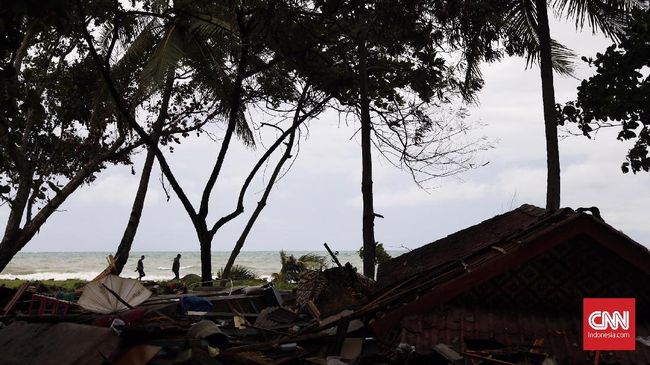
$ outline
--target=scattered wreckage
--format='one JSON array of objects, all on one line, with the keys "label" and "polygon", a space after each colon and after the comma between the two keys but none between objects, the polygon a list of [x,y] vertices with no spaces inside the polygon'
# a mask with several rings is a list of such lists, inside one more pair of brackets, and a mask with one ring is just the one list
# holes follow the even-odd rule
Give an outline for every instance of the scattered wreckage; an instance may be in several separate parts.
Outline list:
[{"label": "scattered wreckage", "polygon": [[[279,291],[271,283],[255,287],[186,287],[182,280],[169,287],[142,286],[142,282],[111,275],[110,267],[73,298],[37,291],[27,283],[15,290],[0,289],[0,364],[112,364],[123,365],[202,364],[308,364],[336,365],[347,364],[502,364],[650,364],[650,251],[594,216],[567,208],[552,212],[525,205],[381,264],[377,283],[360,275],[348,264],[320,271],[305,270],[300,273],[294,291]],[[582,351],[581,297],[607,297],[615,287],[618,295],[636,296],[636,351]]]},{"label": "scattered wreckage", "polygon": [[357,273],[350,264],[321,271],[303,271],[294,291],[279,291],[271,283],[254,287],[204,287],[188,288],[182,280],[167,288],[148,286],[140,281],[112,275],[110,267],[77,292],[78,297],[72,298],[46,292],[46,288],[25,283],[17,289],[0,292],[7,299],[0,315],[0,364],[115,364],[124,365],[165,364],[347,364],[365,357],[378,356],[377,342],[370,335],[362,319],[353,309],[367,303],[373,283]]}]

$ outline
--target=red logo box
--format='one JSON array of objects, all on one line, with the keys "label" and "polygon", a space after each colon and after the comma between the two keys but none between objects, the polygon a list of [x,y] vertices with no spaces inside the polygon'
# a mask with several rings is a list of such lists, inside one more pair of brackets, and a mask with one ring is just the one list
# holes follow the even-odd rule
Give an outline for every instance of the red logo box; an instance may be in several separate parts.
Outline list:
[{"label": "red logo box", "polygon": [[635,298],[583,298],[583,350],[635,350]]}]

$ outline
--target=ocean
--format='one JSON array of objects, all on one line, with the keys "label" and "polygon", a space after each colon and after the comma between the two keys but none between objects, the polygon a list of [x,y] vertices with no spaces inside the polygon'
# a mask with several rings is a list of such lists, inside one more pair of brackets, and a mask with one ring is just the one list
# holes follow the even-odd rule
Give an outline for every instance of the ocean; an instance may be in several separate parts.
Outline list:
[{"label": "ocean", "polygon": [[[22,252],[17,254],[4,270],[0,274],[0,279],[11,279],[42,280],[53,279],[57,280],[76,279],[90,280],[106,268],[107,264],[106,257],[112,252]],[[171,271],[172,260],[178,253],[182,254],[180,273],[181,277],[191,273],[200,275],[200,253],[194,252],[131,252],[127,263],[121,275],[123,277],[138,278],[135,270],[137,262],[141,255],[145,255],[144,266],[146,275],[144,280],[168,280],[174,277]],[[279,251],[246,251],[239,254],[236,264],[252,269],[259,277],[268,278],[274,273],[279,272],[281,265]],[[338,260],[343,264],[349,262],[361,271],[362,262],[356,251],[339,251]],[[227,262],[230,252],[220,251],[212,251],[212,271],[214,275]],[[289,254],[298,257],[309,252],[305,251],[285,251]],[[331,265],[327,252],[309,251],[327,258]],[[394,257],[404,252],[388,252]]]}]

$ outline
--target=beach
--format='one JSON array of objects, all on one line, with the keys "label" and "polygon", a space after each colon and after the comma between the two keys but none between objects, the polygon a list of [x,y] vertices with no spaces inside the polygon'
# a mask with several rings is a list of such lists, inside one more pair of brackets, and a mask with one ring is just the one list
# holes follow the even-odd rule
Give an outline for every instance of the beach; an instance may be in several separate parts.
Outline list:
[{"label": "beach", "polygon": [[[20,252],[0,274],[0,279],[45,280],[53,279],[58,280],[72,279],[91,280],[107,266],[106,257],[114,253],[106,252]],[[180,272],[181,276],[189,274],[200,274],[200,252],[132,252],[122,273],[121,277],[137,278],[136,265],[141,255],[145,255],[144,265],[146,275],[144,280],[167,280],[173,277],[171,270],[172,261],[177,253],[182,255]],[[270,278],[271,274],[279,272],[281,266],[279,251],[243,251],[237,259],[236,264],[249,268],[261,278]],[[212,251],[212,270],[215,275],[227,261],[230,253],[225,251]],[[350,262],[353,266],[358,268],[362,266],[361,260],[356,251],[340,251],[338,257],[340,263]],[[329,258],[326,251],[287,251],[288,254],[298,257],[310,252]],[[389,252],[393,256],[397,256],[403,252]]]}]

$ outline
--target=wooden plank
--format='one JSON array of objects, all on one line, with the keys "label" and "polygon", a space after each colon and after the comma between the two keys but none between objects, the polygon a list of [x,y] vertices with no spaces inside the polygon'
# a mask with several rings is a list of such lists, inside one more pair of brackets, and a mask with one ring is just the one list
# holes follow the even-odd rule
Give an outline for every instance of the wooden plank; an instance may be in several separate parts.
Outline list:
[{"label": "wooden plank", "polygon": [[29,282],[24,282],[17,290],[17,291],[10,301],[7,303],[3,309],[3,314],[8,314],[13,308],[23,295],[29,286]]},{"label": "wooden plank", "polygon": [[[189,316],[213,317],[216,318],[229,318],[233,317],[234,313],[232,312],[216,312],[196,311],[188,311],[187,314]],[[257,317],[260,315],[257,313],[240,313],[241,316],[250,318],[251,317]]]}]

